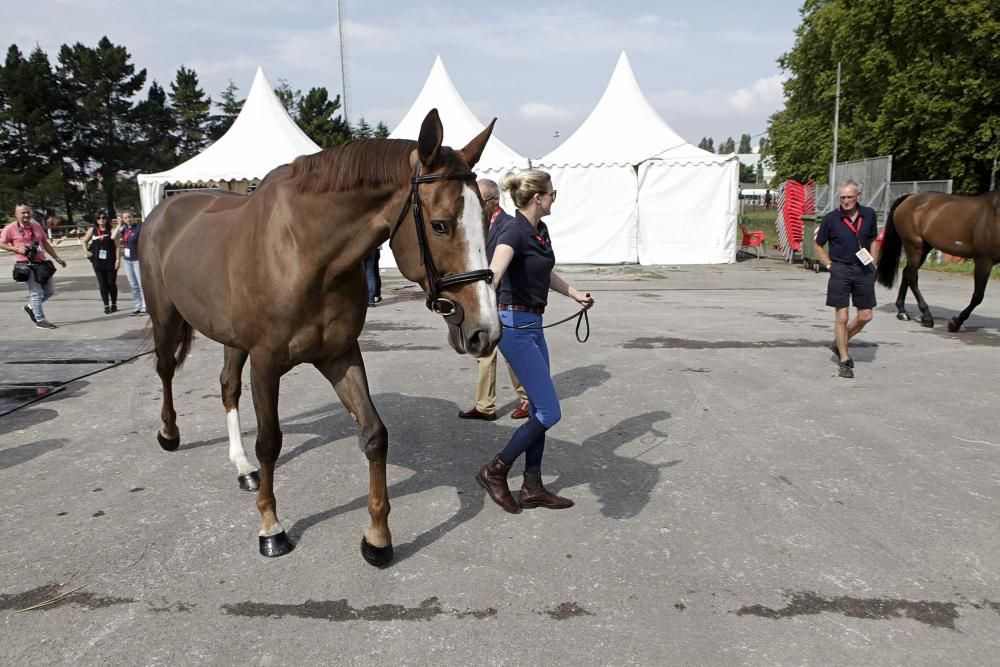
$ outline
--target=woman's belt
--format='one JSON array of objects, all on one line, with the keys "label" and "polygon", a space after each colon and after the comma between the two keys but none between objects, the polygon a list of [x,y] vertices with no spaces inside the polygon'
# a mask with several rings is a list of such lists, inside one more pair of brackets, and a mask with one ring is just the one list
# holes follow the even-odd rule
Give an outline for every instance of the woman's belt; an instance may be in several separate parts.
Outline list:
[{"label": "woman's belt", "polygon": [[536,307],[517,304],[506,304],[500,303],[497,308],[502,311],[508,311],[527,312],[537,314],[543,314],[545,309],[544,306],[540,306]]}]

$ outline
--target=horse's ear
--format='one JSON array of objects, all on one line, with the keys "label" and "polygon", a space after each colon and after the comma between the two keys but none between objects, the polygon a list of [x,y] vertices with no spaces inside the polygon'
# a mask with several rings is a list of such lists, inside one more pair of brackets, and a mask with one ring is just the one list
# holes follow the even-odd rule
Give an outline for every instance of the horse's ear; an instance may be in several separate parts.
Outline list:
[{"label": "horse's ear", "polygon": [[422,123],[418,141],[418,157],[425,168],[431,169],[438,159],[443,139],[443,127],[437,109],[432,107]]},{"label": "horse's ear", "polygon": [[497,119],[495,117],[488,126],[478,135],[474,138],[463,148],[459,152],[471,168],[477,164],[490,137]]}]

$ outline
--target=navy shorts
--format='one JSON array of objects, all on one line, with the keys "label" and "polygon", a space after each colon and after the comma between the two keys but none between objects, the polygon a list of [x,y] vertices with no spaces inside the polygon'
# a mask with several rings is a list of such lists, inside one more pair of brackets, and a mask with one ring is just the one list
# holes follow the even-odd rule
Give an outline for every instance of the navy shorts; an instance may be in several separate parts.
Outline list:
[{"label": "navy shorts", "polygon": [[831,266],[827,294],[826,305],[835,308],[848,308],[853,301],[854,308],[865,309],[871,309],[876,306],[875,287],[875,271],[872,265],[866,267],[858,264],[847,264],[834,262]]}]

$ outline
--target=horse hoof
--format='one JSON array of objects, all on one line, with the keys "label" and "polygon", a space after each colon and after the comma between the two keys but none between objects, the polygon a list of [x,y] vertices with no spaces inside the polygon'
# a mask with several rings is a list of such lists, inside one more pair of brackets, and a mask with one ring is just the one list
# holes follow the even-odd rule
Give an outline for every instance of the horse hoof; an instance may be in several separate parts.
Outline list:
[{"label": "horse hoof", "polygon": [[157,441],[163,450],[171,452],[175,451],[179,448],[180,440],[179,434],[176,438],[167,438],[158,432],[157,435]]},{"label": "horse hoof", "polygon": [[909,321],[912,319],[911,318],[907,313],[903,312],[899,312],[898,314],[897,312],[897,319],[901,321]]},{"label": "horse hoof", "polygon": [[260,480],[259,471],[255,470],[247,474],[238,476],[238,482],[241,489],[247,491],[254,492],[259,490]]},{"label": "horse hoof", "polygon": [[285,555],[291,552],[294,548],[294,544],[288,537],[286,532],[283,531],[279,533],[271,536],[259,536],[259,546],[261,555],[268,557],[277,557]]},{"label": "horse hoof", "polygon": [[954,318],[949,320],[947,327],[950,332],[954,333],[959,331],[962,325]]},{"label": "horse hoof", "polygon": [[934,326],[934,321],[933,319],[929,320],[925,319],[922,319],[920,323],[923,327],[929,328],[933,328]]},{"label": "horse hoof", "polygon": [[381,568],[386,566],[393,560],[394,552],[391,543],[383,547],[376,547],[370,544],[364,536],[361,545],[361,552],[364,560],[372,566]]}]

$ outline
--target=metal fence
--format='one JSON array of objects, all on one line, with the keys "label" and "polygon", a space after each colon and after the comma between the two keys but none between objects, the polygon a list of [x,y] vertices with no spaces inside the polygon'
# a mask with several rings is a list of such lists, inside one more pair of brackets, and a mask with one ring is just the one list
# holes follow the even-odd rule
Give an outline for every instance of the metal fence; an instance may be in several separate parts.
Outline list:
[{"label": "metal fence", "polygon": [[[861,190],[860,203],[875,209],[880,226],[884,224],[887,215],[892,203],[902,195],[924,191],[952,193],[952,180],[901,181],[895,182],[891,181],[892,155],[836,164],[831,170],[831,184],[837,184],[847,180],[853,180],[858,183]],[[837,207],[835,185],[815,185],[816,212],[821,215]]]},{"label": "metal fence", "polygon": [[[858,182],[861,192],[859,203],[874,208],[880,212],[888,209],[884,205],[891,181],[892,163],[892,155],[834,164],[831,169],[829,183],[833,186],[847,180]],[[816,208],[823,207],[818,213],[826,213],[840,203],[835,201],[836,191],[828,186],[826,196],[821,198],[817,189]]]}]

